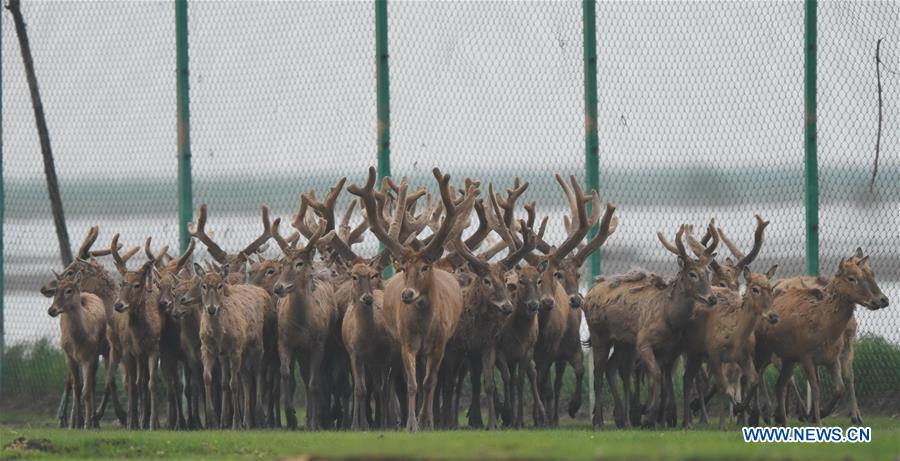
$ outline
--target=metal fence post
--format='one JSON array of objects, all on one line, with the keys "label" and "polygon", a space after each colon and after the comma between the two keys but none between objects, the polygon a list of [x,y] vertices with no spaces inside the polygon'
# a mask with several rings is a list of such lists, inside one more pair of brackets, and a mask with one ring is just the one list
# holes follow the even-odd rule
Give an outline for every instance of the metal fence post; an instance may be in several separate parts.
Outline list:
[{"label": "metal fence post", "polygon": [[181,252],[186,251],[190,238],[187,226],[192,219],[192,185],[191,162],[190,127],[190,116],[188,38],[188,25],[187,0],[175,0],[176,40],[176,48],[177,74],[176,78],[177,92],[177,133],[178,155],[178,180],[177,178],[179,239]]},{"label": "metal fence post", "polygon": [[5,242],[3,230],[5,220],[5,188],[3,178],[3,142],[2,93],[2,18],[0,18],[0,393],[2,393],[3,359],[5,355],[5,339],[4,316],[5,280],[4,264],[5,266],[4,251]]},{"label": "metal fence post", "polygon": [[[589,189],[599,190],[599,155],[597,117],[598,106],[597,91],[597,63],[596,40],[596,0],[584,0],[582,6],[583,19],[584,79],[585,123],[585,147],[586,183]],[[589,257],[590,281],[600,273],[600,251],[596,251]],[[597,231],[595,227],[589,230],[589,238],[593,237]]]},{"label": "metal fence post", "polygon": [[[599,153],[597,123],[598,102],[597,97],[597,63],[596,40],[596,0],[583,0],[582,4],[583,26],[583,47],[585,118],[585,148],[586,182],[588,189],[599,190]],[[593,411],[595,404],[593,362],[593,354],[592,349],[588,349],[587,357],[588,397],[590,407],[589,411]],[[600,273],[600,251],[596,251],[589,258],[589,272],[590,276],[588,284]],[[592,238],[597,233],[597,227],[590,229],[588,238]]]},{"label": "metal fence post", "polygon": [[391,175],[390,160],[390,100],[388,38],[387,0],[375,0],[376,40],[377,113],[377,138],[378,150],[377,167],[379,183],[383,177]]},{"label": "metal fence post", "polygon": [[805,0],[804,55],[804,138],[805,160],[805,189],[807,274],[815,276],[819,274],[819,219],[817,155],[816,105],[816,69],[817,39],[816,24],[817,0]]}]

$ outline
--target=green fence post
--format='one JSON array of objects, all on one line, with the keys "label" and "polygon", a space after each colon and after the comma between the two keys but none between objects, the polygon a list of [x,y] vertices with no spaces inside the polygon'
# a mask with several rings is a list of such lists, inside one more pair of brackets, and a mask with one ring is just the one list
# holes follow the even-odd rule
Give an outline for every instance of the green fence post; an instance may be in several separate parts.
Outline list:
[{"label": "green fence post", "polygon": [[[597,95],[597,63],[596,40],[596,0],[584,0],[582,4],[583,21],[584,77],[585,123],[585,147],[586,183],[589,189],[599,190],[599,153],[597,123],[598,100]],[[590,281],[600,274],[600,251],[596,251],[590,256],[589,261]],[[598,232],[595,227],[590,230],[588,239],[592,237]]]},{"label": "green fence post", "polygon": [[817,34],[816,30],[817,22],[816,16],[817,0],[805,0],[804,57],[804,127],[805,173],[806,240],[807,271],[808,275],[818,276],[819,272],[819,201],[817,159],[816,100],[816,76]]},{"label": "green fence post", "polygon": [[190,127],[190,116],[188,39],[188,25],[187,0],[175,0],[176,35],[177,87],[177,133],[178,155],[178,183],[177,187],[178,199],[179,240],[181,252],[185,251],[189,243],[190,237],[187,224],[192,220],[192,185],[191,162]]},{"label": "green fence post", "polygon": [[2,101],[2,27],[2,20],[0,20],[0,393],[2,393],[2,379],[3,359],[5,356],[5,336],[4,319],[5,277],[4,266],[5,262],[4,255],[4,250],[5,242],[3,230],[5,219],[5,188],[3,178],[3,146]]},{"label": "green fence post", "polygon": [[378,150],[377,169],[379,184],[383,177],[391,176],[390,159],[390,102],[388,38],[387,0],[375,0],[376,40],[377,113],[377,136]]},{"label": "green fence post", "polygon": [[[383,178],[391,175],[390,158],[390,96],[388,38],[388,27],[387,0],[375,0],[375,25],[377,104],[377,170],[378,184],[380,184]],[[390,276],[393,272],[389,265],[384,272],[384,276]],[[383,249],[383,244],[379,243],[379,247]]]}]

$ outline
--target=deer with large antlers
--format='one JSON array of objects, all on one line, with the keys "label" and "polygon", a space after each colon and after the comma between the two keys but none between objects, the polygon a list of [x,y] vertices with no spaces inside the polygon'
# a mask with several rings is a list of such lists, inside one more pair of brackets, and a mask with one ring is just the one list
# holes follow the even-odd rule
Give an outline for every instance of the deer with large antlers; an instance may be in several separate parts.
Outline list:
[{"label": "deer with large antlers", "polygon": [[[618,219],[614,216],[615,206],[608,203],[601,220],[600,215],[601,207],[597,191],[585,196],[574,176],[570,177],[571,190],[560,175],[556,175],[556,179],[567,198],[572,216],[571,225],[567,227],[567,238],[556,248],[542,242],[541,248],[547,255],[537,258],[537,265],[545,275],[545,280],[552,280],[554,304],[558,306],[557,313],[552,311],[542,315],[542,339],[536,352],[536,359],[542,390],[548,410],[549,425],[557,427],[559,420],[559,396],[566,364],[571,365],[575,371],[576,381],[575,393],[568,407],[569,416],[574,417],[581,404],[582,386],[584,370],[580,335],[582,316],[583,297],[580,292],[580,268],[591,254],[600,248],[617,227]],[[561,315],[565,318],[559,342],[555,343],[557,322],[552,318],[552,314]],[[599,220],[600,230],[583,246],[578,245]],[[550,368],[555,362],[556,374],[552,390],[549,386]],[[592,202],[592,216],[587,216],[585,202]]]},{"label": "deer with large antlers", "polygon": [[[651,393],[643,425],[651,427],[656,424],[663,388],[663,370],[669,368],[678,357],[673,352],[692,316],[695,300],[714,306],[718,300],[710,291],[708,264],[719,241],[713,229],[714,242],[696,259],[688,256],[683,239],[693,240],[689,226],[682,225],[677,233],[674,246],[659,232],[658,236],[664,247],[677,255],[680,269],[670,284],[662,288],[654,284],[617,283],[615,277],[599,282],[592,287],[586,298],[586,309],[591,335],[594,363],[596,403],[593,422],[596,429],[602,425],[601,380],[606,375],[615,403],[615,420],[620,427],[631,425],[615,382],[616,367],[607,367],[610,346],[635,350],[651,380]],[[624,383],[628,381],[627,374],[622,376]]]},{"label": "deer with large antlers", "polygon": [[[728,397],[730,405],[721,405],[719,427],[724,430],[727,420],[727,410],[738,402],[738,396],[726,374],[726,366],[735,363],[752,386],[758,378],[752,357],[755,344],[754,331],[759,320],[763,319],[773,324],[779,320],[777,314],[771,311],[772,301],[772,288],[770,283],[778,266],[773,266],[764,274],[751,273],[748,265],[758,254],[762,244],[764,230],[769,223],[757,215],[757,228],[755,234],[753,251],[745,256],[727,237],[721,228],[716,228],[716,233],[738,259],[737,264],[728,259],[724,267],[714,263],[709,264],[713,270],[711,290],[718,300],[715,309],[710,309],[700,303],[696,303],[690,334],[685,336],[681,342],[685,357],[684,388],[684,427],[690,427],[692,418],[689,400],[691,385],[695,380],[702,360],[707,360],[718,387]],[[746,289],[743,295],[739,294],[736,285],[740,282],[733,278],[735,269],[739,270],[746,283]],[[706,247],[695,248],[695,253],[702,254]]]},{"label": "deer with large antlers", "polygon": [[816,353],[825,345],[839,341],[843,337],[852,318],[857,304],[873,311],[886,308],[890,302],[878,286],[868,258],[860,248],[854,256],[839,262],[837,272],[822,289],[790,289],[779,292],[775,297],[773,308],[781,320],[775,325],[762,324],[757,331],[756,363],[758,370],[764,370],[773,354],[781,359],[781,370],[776,386],[776,423],[784,425],[786,421],[785,410],[787,386],[795,365],[801,363],[812,391],[811,423],[821,425],[821,416],[819,408],[819,385],[816,370]]},{"label": "deer with large antlers", "polygon": [[[81,291],[98,296],[103,302],[107,323],[106,331],[108,346],[108,354],[104,351],[106,366],[104,385],[104,392],[96,418],[98,420],[102,418],[109,398],[111,397],[116,415],[121,424],[125,425],[127,416],[119,401],[116,386],[115,376],[121,356],[120,333],[115,327],[114,318],[115,311],[113,307],[117,295],[118,285],[111,275],[95,258],[112,254],[110,249],[91,250],[99,234],[99,226],[93,226],[88,232],[76,255],[76,259],[58,275],[54,274],[53,278],[41,287],[40,291],[45,297],[54,298],[60,279],[70,280],[78,273],[82,273]],[[64,391],[59,419],[60,427],[65,427],[69,401],[73,390],[73,383],[67,380]],[[139,251],[140,246],[135,246],[121,257],[126,261]]]},{"label": "deer with large antlers", "polygon": [[[375,168],[371,167],[366,185],[362,187],[354,185],[347,190],[363,199],[371,231],[398,261],[401,271],[386,282],[384,296],[384,313],[398,336],[407,385],[407,430],[416,431],[419,427],[419,418],[424,428],[434,428],[433,409],[436,380],[448,339],[453,335],[463,308],[463,302],[459,283],[451,273],[433,267],[443,253],[445,244],[457,219],[457,207],[450,195],[448,177],[435,168],[433,172],[439,184],[445,217],[439,229],[420,250],[415,249],[422,243],[414,240],[406,242],[400,240],[400,232],[406,216],[406,190],[402,185],[396,211],[388,230],[384,226],[384,217],[377,205],[373,189],[375,182]],[[418,392],[417,360],[420,356],[424,359],[425,368],[421,414],[416,417],[416,404]],[[478,190],[471,185],[466,192],[466,200],[474,200]]]},{"label": "deer with large antlers", "polygon": [[324,233],[325,225],[321,224],[303,247],[297,247],[297,241],[290,243],[279,234],[280,219],[275,219],[272,228],[272,234],[284,254],[280,275],[272,290],[279,299],[277,305],[278,323],[278,344],[281,380],[281,395],[288,428],[297,428],[296,413],[292,403],[295,384],[293,380],[294,360],[299,362],[302,377],[306,385],[307,401],[307,427],[314,430],[322,428],[324,391],[326,347],[329,341],[336,316],[336,305],[334,291],[331,283],[313,280],[313,261],[317,243]]},{"label": "deer with large antlers", "polygon": [[205,245],[210,255],[227,273],[228,283],[245,283],[245,266],[249,260],[250,256],[265,249],[264,245],[271,236],[271,225],[268,214],[268,207],[264,205],[261,208],[263,231],[260,236],[236,254],[228,253],[219,246],[206,231],[207,211],[207,206],[204,202],[200,208],[196,225],[190,231],[191,236],[195,238]]}]

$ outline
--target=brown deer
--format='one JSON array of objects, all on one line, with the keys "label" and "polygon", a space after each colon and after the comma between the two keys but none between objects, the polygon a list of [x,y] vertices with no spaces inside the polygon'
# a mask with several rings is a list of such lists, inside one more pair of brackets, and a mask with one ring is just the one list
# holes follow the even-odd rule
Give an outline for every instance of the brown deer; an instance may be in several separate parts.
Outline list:
[{"label": "brown deer", "polygon": [[[398,261],[401,271],[390,279],[385,286],[384,299],[384,311],[399,339],[407,386],[407,431],[418,431],[420,418],[425,428],[434,428],[433,411],[435,385],[447,342],[454,332],[463,308],[461,289],[456,279],[451,273],[432,267],[442,255],[445,243],[457,219],[457,208],[449,193],[449,177],[436,168],[432,171],[439,184],[445,215],[440,228],[420,250],[415,249],[421,242],[415,241],[408,243],[399,241],[400,231],[406,215],[405,190],[401,189],[397,207],[399,211],[392,222],[389,230],[384,228],[383,216],[377,206],[373,189],[375,182],[375,168],[371,167],[365,187],[353,185],[347,190],[363,199],[371,231]],[[416,400],[418,389],[416,363],[418,357],[424,357],[425,371],[423,383],[424,396],[419,419],[416,415]],[[474,200],[477,189],[472,185],[466,192],[466,200]]]},{"label": "brown deer", "polygon": [[[123,279],[114,307],[118,314],[114,318],[118,331],[124,332],[121,338],[122,348],[122,357],[125,370],[125,385],[128,396],[128,425],[130,429],[144,428],[159,429],[159,423],[157,412],[157,393],[156,376],[160,355],[160,341],[165,319],[158,306],[158,290],[154,264],[154,260],[147,261],[136,271],[128,271],[124,259],[117,253],[119,233],[113,237],[111,248],[116,267]],[[141,405],[140,423],[138,409],[139,401]]]},{"label": "brown deer", "polygon": [[[281,428],[280,391],[280,367],[277,341],[278,337],[277,318],[277,307],[267,310],[263,335],[264,343],[264,356],[262,393],[260,398],[265,407],[265,415],[267,427]],[[265,289],[273,299],[273,303],[277,303],[277,298],[274,292],[274,287],[281,273],[282,263],[281,259],[268,259],[258,255],[256,261],[251,261],[248,271],[248,283]]]},{"label": "brown deer", "polygon": [[227,283],[225,276],[214,271],[205,271],[198,263],[193,267],[200,280],[201,302],[200,330],[201,350],[204,369],[204,382],[207,398],[207,421],[212,421],[213,428],[217,425],[216,416],[212,410],[213,376],[212,371],[217,360],[222,368],[222,375],[230,377],[223,389],[226,395],[230,395],[233,409],[232,429],[247,429],[255,427],[255,406],[256,394],[252,391],[263,357],[263,329],[265,312],[272,302],[268,293],[262,288],[245,284],[234,285]]},{"label": "brown deer", "polygon": [[[127,416],[119,401],[114,377],[121,357],[120,332],[116,330],[113,320],[115,312],[113,308],[118,289],[118,284],[107,270],[93,258],[112,254],[110,249],[90,250],[99,235],[99,226],[93,226],[88,232],[78,251],[75,260],[61,272],[61,277],[70,280],[78,273],[82,273],[81,291],[99,296],[103,302],[107,320],[107,341],[109,345],[108,355],[106,355],[106,377],[104,381],[104,392],[96,418],[101,420],[109,398],[112,398],[115,413],[121,424],[125,426]],[[68,405],[73,390],[72,383],[66,382],[59,417],[59,426],[64,428],[67,423]],[[46,297],[51,298],[55,296],[59,278],[55,275],[39,291]],[[139,251],[140,246],[134,246],[122,257],[126,261]]]},{"label": "brown deer", "polygon": [[196,226],[190,231],[191,235],[206,246],[210,255],[221,267],[226,272],[229,283],[245,283],[245,277],[246,265],[251,255],[264,249],[263,245],[271,238],[271,226],[268,215],[269,211],[267,206],[263,205],[261,209],[263,228],[262,234],[238,253],[234,254],[228,253],[219,246],[206,231],[207,211],[207,206],[204,202],[200,208]]},{"label": "brown deer", "polygon": [[[58,277],[54,299],[47,313],[53,318],[62,315],[60,322],[61,337],[60,343],[64,353],[68,370],[67,382],[71,382],[74,389],[74,408],[72,414],[71,428],[76,428],[78,419],[83,420],[83,427],[88,429],[100,427],[95,416],[95,402],[94,393],[99,357],[108,347],[106,340],[106,317],[103,301],[95,295],[81,291],[83,272],[79,271],[70,279]],[[79,368],[83,381],[83,388],[78,387]],[[82,393],[86,404],[84,410],[81,405]]]},{"label": "brown deer", "polygon": [[341,332],[343,343],[349,355],[353,384],[353,399],[351,423],[351,430],[366,430],[369,426],[367,415],[367,376],[371,377],[371,381],[376,401],[377,427],[388,427],[389,378],[391,365],[399,349],[399,344],[388,326],[383,309],[383,291],[381,287],[381,274],[387,262],[380,254],[368,261],[358,256],[342,238],[331,231],[321,241],[331,246],[339,257],[346,261],[354,261],[350,272],[352,304],[348,308],[343,320]]},{"label": "brown deer", "polygon": [[[713,292],[718,300],[716,307],[711,309],[698,303],[694,309],[694,319],[690,335],[686,335],[684,384],[693,382],[702,359],[706,359],[719,389],[728,399],[730,405],[721,405],[719,427],[721,431],[726,428],[729,407],[737,404],[739,398],[726,375],[726,364],[737,364],[751,385],[756,383],[758,376],[753,363],[754,331],[759,320],[763,319],[772,324],[779,322],[778,315],[771,311],[773,297],[770,281],[774,276],[777,264],[763,274],[751,273],[749,267],[743,265],[742,274],[747,286],[743,295],[726,288],[713,287]],[[690,394],[689,386],[685,386],[684,428],[691,426],[691,413],[687,398]]]},{"label": "brown deer", "polygon": [[[672,247],[661,233],[657,234],[665,248],[676,248],[680,269],[671,283],[664,289],[651,283],[636,288],[630,283],[617,283],[614,277],[593,285],[586,298],[586,308],[594,360],[596,403],[593,422],[596,429],[602,425],[601,394],[601,378],[606,374],[615,403],[614,415],[618,426],[630,425],[614,379],[617,367],[607,367],[610,347],[633,349],[638,355],[651,381],[651,392],[643,426],[652,427],[656,424],[663,384],[662,369],[668,368],[677,358],[673,351],[692,315],[695,300],[715,305],[718,299],[710,293],[708,265],[718,239],[696,260],[686,253],[683,238],[692,239],[688,226],[682,225],[676,235],[676,245]],[[623,383],[628,381],[627,374],[622,376]]]},{"label": "brown deer", "polygon": [[290,244],[278,233],[280,219],[276,219],[272,227],[272,234],[284,254],[280,276],[272,290],[278,298],[277,311],[278,344],[281,380],[281,395],[288,429],[296,429],[297,421],[293,401],[294,382],[293,378],[294,360],[299,361],[301,376],[306,384],[307,404],[307,427],[313,431],[322,428],[322,397],[325,368],[323,362],[336,314],[334,290],[331,283],[313,280],[313,259],[318,241],[324,233],[325,225],[321,224],[304,247],[297,247],[297,240]]},{"label": "brown deer", "polygon": [[800,362],[812,390],[812,407],[810,411],[811,422],[817,425],[821,424],[819,405],[819,386],[815,365],[816,352],[824,345],[839,341],[845,333],[858,303],[871,311],[887,308],[889,301],[877,284],[867,256],[863,256],[861,248],[853,258],[841,260],[836,273],[821,291],[805,289],[788,289],[775,296],[773,309],[782,320],[774,325],[762,324],[757,331],[757,346],[756,353],[757,369],[764,370],[773,353],[781,359],[781,370],[776,386],[777,407],[775,417],[776,423],[782,425],[786,423],[785,407],[787,386],[795,365]]}]

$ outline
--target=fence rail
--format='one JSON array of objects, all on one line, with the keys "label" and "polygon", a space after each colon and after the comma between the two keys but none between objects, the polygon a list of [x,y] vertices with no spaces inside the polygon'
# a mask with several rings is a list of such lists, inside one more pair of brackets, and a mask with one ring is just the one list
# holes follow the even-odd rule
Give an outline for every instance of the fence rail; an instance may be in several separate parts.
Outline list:
[{"label": "fence rail", "polygon": [[[561,237],[564,202],[550,173],[577,174],[619,206],[620,229],[603,249],[603,273],[623,272],[637,266],[660,272],[673,270],[654,233],[687,221],[701,224],[713,216],[744,246],[751,240],[754,212],[772,220],[759,266],[780,263],[782,276],[831,271],[859,245],[869,253],[886,295],[900,301],[900,5],[890,2],[814,2],[641,3],[547,2],[504,3],[428,2],[259,3],[240,9],[227,2],[168,2],[22,3],[48,119],[69,232],[76,243],[92,224],[100,224],[102,243],[119,231],[130,245],[151,234],[155,240],[186,244],[185,227],[199,203],[209,203],[212,224],[223,246],[234,247],[256,236],[258,205],[267,202],[275,215],[290,216],[300,190],[328,188],[339,175],[360,182],[368,165],[377,163],[379,173],[424,178],[434,164],[454,174],[507,185],[516,174],[531,182],[530,195],[551,218],[550,237]],[[59,261],[33,116],[11,17],[2,14],[2,139],[3,231],[0,340],[8,347],[57,337],[58,326],[45,315],[47,302],[36,291]],[[890,311],[859,311],[860,335],[879,336],[892,348],[900,344],[900,319]],[[860,369],[858,380],[888,380],[878,369]],[[878,131],[879,171],[871,188]],[[3,364],[4,384],[16,372]],[[373,251],[377,242],[369,238],[363,247]],[[874,57],[881,38],[880,63]],[[589,267],[599,272],[599,257]]]}]

